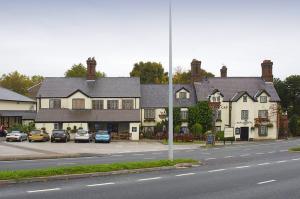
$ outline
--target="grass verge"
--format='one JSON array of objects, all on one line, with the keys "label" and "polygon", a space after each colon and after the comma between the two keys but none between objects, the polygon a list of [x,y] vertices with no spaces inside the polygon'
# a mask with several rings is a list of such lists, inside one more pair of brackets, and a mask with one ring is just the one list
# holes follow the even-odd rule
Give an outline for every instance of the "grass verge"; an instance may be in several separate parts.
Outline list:
[{"label": "grass verge", "polygon": [[19,180],[27,178],[40,177],[45,177],[61,175],[80,174],[90,173],[105,172],[117,171],[124,170],[130,170],[137,169],[150,168],[170,166],[173,166],[180,163],[195,163],[198,161],[191,159],[175,159],[174,161],[164,160],[151,161],[131,162],[118,163],[104,164],[86,165],[76,166],[72,166],[58,167],[39,169],[22,170],[12,171],[0,171],[0,180]]},{"label": "grass verge", "polygon": [[300,152],[300,146],[298,147],[293,147],[288,149],[289,151],[294,152]]}]

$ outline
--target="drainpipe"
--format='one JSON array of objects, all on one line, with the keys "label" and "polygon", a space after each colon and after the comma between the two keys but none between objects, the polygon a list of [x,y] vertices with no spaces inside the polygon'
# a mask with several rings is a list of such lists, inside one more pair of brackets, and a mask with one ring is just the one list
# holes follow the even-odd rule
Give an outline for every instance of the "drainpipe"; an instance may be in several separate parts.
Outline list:
[{"label": "drainpipe", "polygon": [[233,102],[229,101],[229,127],[231,127],[231,123],[232,111],[232,103]]},{"label": "drainpipe", "polygon": [[41,95],[39,95],[39,111],[41,108]]}]

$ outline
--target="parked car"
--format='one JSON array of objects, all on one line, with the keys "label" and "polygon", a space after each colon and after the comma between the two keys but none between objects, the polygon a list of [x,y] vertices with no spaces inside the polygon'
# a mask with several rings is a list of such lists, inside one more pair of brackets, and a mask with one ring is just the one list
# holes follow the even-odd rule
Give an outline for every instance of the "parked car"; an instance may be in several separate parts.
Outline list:
[{"label": "parked car", "polygon": [[8,142],[13,141],[17,141],[21,142],[27,140],[27,136],[28,138],[27,134],[20,131],[13,131],[9,133],[6,136],[6,141]]},{"label": "parked car", "polygon": [[53,130],[52,133],[51,138],[51,142],[55,142],[58,141],[62,142],[66,142],[70,141],[70,135],[67,131],[63,130]]},{"label": "parked car", "polygon": [[105,130],[101,130],[103,131],[97,131],[95,134],[95,143],[100,142],[105,142],[110,143],[111,140],[111,136],[109,132]]},{"label": "parked car", "polygon": [[50,140],[50,138],[49,134],[45,131],[38,130],[34,130],[30,132],[28,138],[29,142],[36,141],[45,141],[45,142]]},{"label": "parked car", "polygon": [[78,130],[75,135],[74,139],[75,143],[76,143],[80,141],[92,142],[93,138],[92,137],[92,133],[91,135],[88,131],[84,130]]}]

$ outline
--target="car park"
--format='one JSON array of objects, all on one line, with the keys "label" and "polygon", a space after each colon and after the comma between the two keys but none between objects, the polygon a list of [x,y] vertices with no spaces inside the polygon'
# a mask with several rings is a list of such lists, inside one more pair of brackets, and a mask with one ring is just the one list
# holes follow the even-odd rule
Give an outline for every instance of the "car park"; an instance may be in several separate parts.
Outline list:
[{"label": "car park", "polygon": [[9,133],[6,136],[6,141],[8,142],[13,141],[17,141],[21,142],[27,140],[28,137],[27,134],[20,131],[13,131]]},{"label": "car park", "polygon": [[85,130],[78,130],[75,134],[75,135],[74,139],[75,143],[82,141],[88,142],[92,142],[93,139],[92,134]]},{"label": "car park", "polygon": [[66,142],[70,141],[70,135],[67,131],[63,130],[53,130],[52,133],[51,138],[51,142],[58,142],[56,141],[62,142]]},{"label": "car park", "polygon": [[34,130],[30,132],[28,137],[28,141],[30,142],[35,141],[43,141],[45,142],[50,140],[50,136],[49,135],[46,131],[40,130]]},{"label": "car park", "polygon": [[99,130],[101,131],[97,131],[95,134],[95,143],[99,142],[103,142],[110,143],[111,139],[111,136],[109,132],[105,130]]}]

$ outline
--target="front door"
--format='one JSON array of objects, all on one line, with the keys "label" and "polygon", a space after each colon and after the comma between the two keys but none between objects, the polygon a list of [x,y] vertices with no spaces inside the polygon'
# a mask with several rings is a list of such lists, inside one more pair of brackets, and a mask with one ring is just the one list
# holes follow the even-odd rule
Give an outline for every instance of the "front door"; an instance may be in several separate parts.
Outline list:
[{"label": "front door", "polygon": [[240,138],[241,141],[248,141],[249,139],[249,127],[241,127],[241,131]]}]

